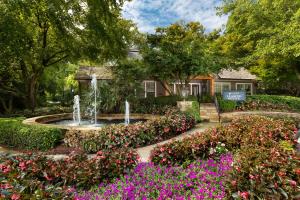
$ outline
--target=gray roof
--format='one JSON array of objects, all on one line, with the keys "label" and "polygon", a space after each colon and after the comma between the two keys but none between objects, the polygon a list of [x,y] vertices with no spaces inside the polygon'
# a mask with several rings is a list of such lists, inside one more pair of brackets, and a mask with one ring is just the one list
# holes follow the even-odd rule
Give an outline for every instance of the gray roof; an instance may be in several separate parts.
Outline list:
[{"label": "gray roof", "polygon": [[249,80],[253,80],[257,79],[257,77],[249,72],[248,70],[244,68],[241,68],[237,70],[229,69],[223,70],[219,73],[218,74],[218,78],[221,79],[238,79]]},{"label": "gray roof", "polygon": [[112,72],[109,67],[101,66],[97,67],[89,66],[80,66],[79,69],[76,74],[75,79],[76,80],[91,80],[91,76],[94,74],[96,74],[98,80],[110,80],[113,78],[112,73]]}]

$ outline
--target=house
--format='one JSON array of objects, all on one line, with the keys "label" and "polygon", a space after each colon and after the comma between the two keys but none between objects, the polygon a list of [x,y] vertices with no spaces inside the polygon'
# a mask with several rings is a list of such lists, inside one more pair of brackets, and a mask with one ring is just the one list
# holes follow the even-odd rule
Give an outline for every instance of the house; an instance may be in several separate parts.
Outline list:
[{"label": "house", "polygon": [[[228,70],[222,70],[220,73],[206,76],[197,76],[192,79],[189,84],[187,91],[188,95],[198,96],[205,95],[210,95],[212,96],[216,93],[221,93],[225,91],[245,90],[248,95],[254,94],[256,90],[256,76],[251,74],[248,70],[242,68],[238,70],[226,69]],[[156,81],[150,79],[142,81],[142,86],[143,92],[140,96],[145,98],[149,97],[168,96],[172,94],[178,94],[179,88],[181,83],[177,82],[169,83]],[[111,71],[108,66],[97,67],[85,66],[80,66],[75,78],[79,83],[79,91],[81,91],[86,88],[87,88],[91,80],[91,75],[96,74],[98,80],[103,80],[108,81],[113,79],[113,75]]]},{"label": "house", "polygon": [[[190,82],[188,88],[184,87],[187,95],[199,96],[206,95],[212,96],[216,93],[221,93],[225,91],[245,90],[249,95],[254,94],[256,90],[256,81],[257,77],[244,68],[240,68],[239,70],[227,69],[215,74],[204,76],[199,75],[194,77]],[[96,74],[98,80],[103,80],[108,81],[113,79],[113,75],[110,69],[114,64],[112,63],[108,63],[104,66],[98,67],[84,66],[80,66],[75,78],[79,83],[79,89],[80,93],[84,88],[88,87],[91,80],[91,75]],[[172,94],[178,94],[178,92],[182,86],[180,82],[175,82],[171,83],[161,82],[149,79],[143,81],[141,86],[143,91],[140,96],[145,98],[149,97],[168,96]],[[128,51],[128,59],[136,59],[140,60],[142,57],[138,49],[134,48]]]}]

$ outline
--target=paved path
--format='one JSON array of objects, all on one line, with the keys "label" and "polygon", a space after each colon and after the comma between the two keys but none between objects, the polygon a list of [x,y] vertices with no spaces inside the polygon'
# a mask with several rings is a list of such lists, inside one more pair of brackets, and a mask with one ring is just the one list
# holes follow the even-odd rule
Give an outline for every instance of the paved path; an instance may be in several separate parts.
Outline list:
[{"label": "paved path", "polygon": [[[141,159],[141,162],[148,162],[149,160],[151,151],[158,145],[164,144],[175,140],[181,140],[186,137],[193,135],[196,133],[202,132],[209,128],[215,127],[220,124],[219,123],[211,122],[213,123],[207,122],[209,123],[201,123],[196,125],[196,127],[180,135],[165,141],[152,145],[136,149]],[[0,146],[0,154],[9,154],[16,155],[21,153],[12,150],[6,149]],[[68,157],[68,155],[62,155],[47,155],[47,157],[55,160],[59,160]],[[91,158],[96,155],[94,154],[90,154],[89,157]]]},{"label": "paved path", "polygon": [[211,123],[207,122],[209,123],[201,123],[196,125],[196,127],[180,135],[165,141],[152,145],[136,149],[141,159],[141,162],[149,162],[150,154],[153,149],[158,145],[162,145],[163,144],[168,143],[175,140],[182,140],[182,139],[190,136],[200,132],[204,132],[206,129],[215,127],[219,125],[219,123]]}]

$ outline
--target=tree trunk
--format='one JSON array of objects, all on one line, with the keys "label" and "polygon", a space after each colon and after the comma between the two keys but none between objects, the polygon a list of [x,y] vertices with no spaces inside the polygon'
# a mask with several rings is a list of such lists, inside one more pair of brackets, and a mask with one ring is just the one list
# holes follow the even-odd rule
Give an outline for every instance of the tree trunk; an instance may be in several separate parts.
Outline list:
[{"label": "tree trunk", "polygon": [[28,85],[27,98],[28,96],[27,104],[29,108],[30,108],[32,112],[34,112],[36,105],[36,92],[37,80],[35,76],[33,76],[29,81]]},{"label": "tree trunk", "polygon": [[12,112],[13,104],[13,97],[10,97],[7,103],[4,99],[0,98],[2,106],[4,109],[4,113],[9,114],[13,113]]}]

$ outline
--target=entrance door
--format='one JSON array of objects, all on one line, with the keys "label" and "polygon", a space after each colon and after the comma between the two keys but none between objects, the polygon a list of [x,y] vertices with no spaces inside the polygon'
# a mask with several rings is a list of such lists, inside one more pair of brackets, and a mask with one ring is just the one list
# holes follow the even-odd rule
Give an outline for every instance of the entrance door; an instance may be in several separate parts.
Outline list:
[{"label": "entrance door", "polygon": [[196,96],[201,95],[201,87],[200,83],[195,83],[197,84],[192,83],[194,84],[191,84],[191,95]]}]

